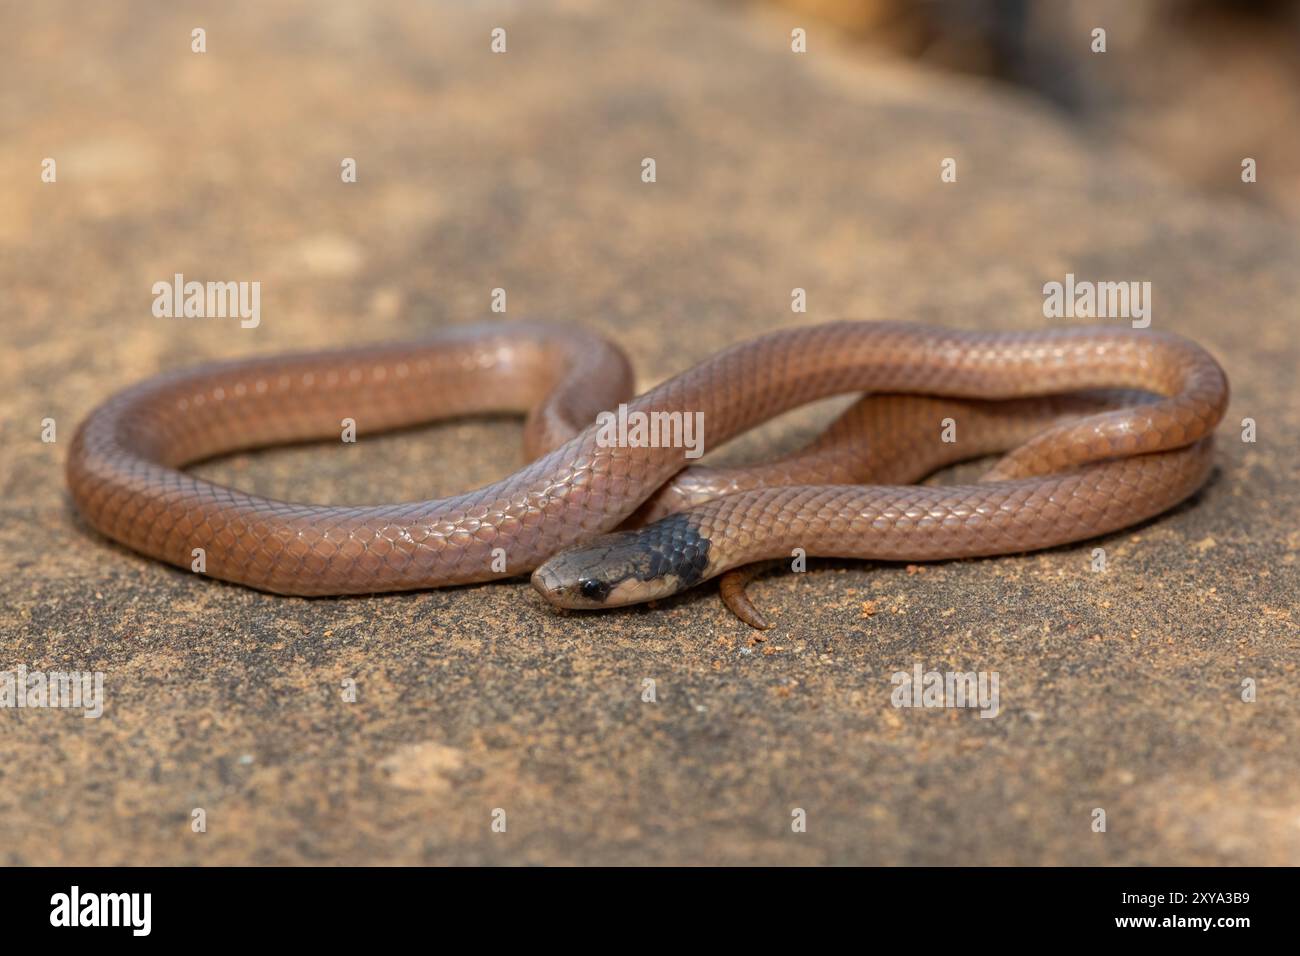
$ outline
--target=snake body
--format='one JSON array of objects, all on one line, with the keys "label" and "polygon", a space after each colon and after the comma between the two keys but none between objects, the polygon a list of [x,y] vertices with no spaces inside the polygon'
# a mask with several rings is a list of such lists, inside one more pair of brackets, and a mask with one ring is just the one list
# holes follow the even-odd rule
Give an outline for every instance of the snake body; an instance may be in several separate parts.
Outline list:
[{"label": "snake body", "polygon": [[[228,362],[166,375],[124,390],[94,410],[77,430],[66,465],[72,499],[91,527],[137,551],[188,569],[201,548],[207,575],[280,594],[331,595],[393,591],[482,581],[533,571],[533,583],[551,603],[566,607],[602,607],[661,597],[742,565],[803,550],[808,555],[923,560],[1018,552],[1085,539],[1136,523],[1180,503],[1202,485],[1212,464],[1211,433],[1228,403],[1227,380],[1215,360],[1195,343],[1165,332],[1081,328],[1001,333],[957,331],[886,322],[846,322],[781,331],[736,345],[634,398],[631,366],[616,346],[573,327],[518,323],[455,328],[410,343]],[[531,464],[477,491],[436,500],[362,507],[296,504],[249,495],[187,474],[184,465],[233,450],[339,436],[342,419],[353,419],[362,435],[450,416],[526,410],[525,445]],[[694,466],[683,448],[611,444],[595,417],[625,402],[629,413],[701,413],[708,449],[778,414],[816,399],[850,392],[870,392],[809,449],[771,465],[739,470]],[[906,484],[951,461],[1005,449],[1007,453],[980,483],[944,488]],[[955,442],[941,441],[939,415],[955,422]],[[1137,398],[1096,390],[1141,389]]]}]

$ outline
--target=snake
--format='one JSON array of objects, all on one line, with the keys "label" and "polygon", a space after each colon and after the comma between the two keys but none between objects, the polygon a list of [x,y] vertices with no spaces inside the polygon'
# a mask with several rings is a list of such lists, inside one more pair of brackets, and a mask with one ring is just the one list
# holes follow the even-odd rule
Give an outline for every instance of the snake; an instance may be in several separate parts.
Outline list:
[{"label": "snake", "polygon": [[[602,609],[662,599],[722,575],[722,598],[741,619],[758,628],[768,623],[744,594],[754,567],[795,556],[910,562],[1007,555],[1092,539],[1145,521],[1188,499],[1204,485],[1213,467],[1213,431],[1228,405],[1228,378],[1206,349],[1170,331],[1068,326],[1028,331],[971,331],[886,321],[844,321],[779,330],[733,345],[636,396],[633,364],[617,344],[573,324],[513,321],[447,327],[414,341],[230,360],[162,374],[111,395],[80,423],[70,447],[65,472],[72,502],[89,527],[135,552],[218,579],[281,595],[332,596],[426,589],[529,575],[533,587],[557,609]],[[525,466],[475,491],[430,500],[357,506],[280,501],[207,481],[185,468],[233,452],[296,442],[338,440],[348,423],[363,436],[447,418],[522,412]],[[658,423],[694,415],[709,452],[757,425],[809,402],[847,393],[861,396],[810,445],[776,461],[748,466],[711,467],[681,441],[656,441],[607,427],[612,410]],[[946,464],[999,454],[979,480],[964,484],[917,483]]]}]

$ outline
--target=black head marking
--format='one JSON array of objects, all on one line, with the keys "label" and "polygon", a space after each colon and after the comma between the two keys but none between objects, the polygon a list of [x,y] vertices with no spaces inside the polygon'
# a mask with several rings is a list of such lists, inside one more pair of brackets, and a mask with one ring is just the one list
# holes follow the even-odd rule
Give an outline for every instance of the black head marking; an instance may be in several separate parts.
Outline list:
[{"label": "black head marking", "polygon": [[560,606],[577,608],[621,605],[667,596],[694,585],[703,579],[708,569],[710,541],[701,535],[687,513],[673,515],[636,530],[603,535],[575,548],[554,555],[533,573],[533,583],[551,602]]},{"label": "black head marking", "polygon": [[646,553],[648,561],[637,576],[641,581],[667,575],[676,575],[684,589],[700,582],[707,567],[710,542],[700,534],[687,512],[668,516],[633,533]]}]

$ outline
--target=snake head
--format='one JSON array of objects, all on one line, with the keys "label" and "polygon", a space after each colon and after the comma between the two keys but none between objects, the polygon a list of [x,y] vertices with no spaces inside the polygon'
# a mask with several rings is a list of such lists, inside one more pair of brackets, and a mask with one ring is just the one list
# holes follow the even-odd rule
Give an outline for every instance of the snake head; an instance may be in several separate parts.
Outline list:
[{"label": "snake head", "polygon": [[532,585],[554,606],[574,609],[590,609],[623,606],[669,596],[690,587],[704,579],[708,566],[709,540],[701,536],[686,514],[676,514],[637,530],[603,535],[585,544],[556,554],[535,570],[531,578]]}]

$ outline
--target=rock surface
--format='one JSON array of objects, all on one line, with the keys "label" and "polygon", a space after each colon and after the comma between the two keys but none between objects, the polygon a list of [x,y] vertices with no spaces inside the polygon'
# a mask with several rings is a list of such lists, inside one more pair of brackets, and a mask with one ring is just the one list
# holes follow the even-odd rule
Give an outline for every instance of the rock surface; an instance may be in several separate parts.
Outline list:
[{"label": "rock surface", "polygon": [[[926,863],[1163,864],[1300,862],[1296,591],[1299,257],[1293,229],[1241,200],[1201,200],[1158,169],[1090,145],[1035,102],[987,85],[848,56],[814,32],[806,56],[789,52],[789,17],[693,3],[420,5],[225,4],[201,8],[47,2],[12,8],[0,48],[0,278],[5,336],[0,518],[0,668],[102,670],[107,704],[98,721],[62,710],[0,710],[0,861],[6,864],[459,863]],[[737,340],[798,322],[878,316],[973,328],[1042,328],[1042,284],[1065,276],[1153,282],[1154,327],[1187,333],[1219,355],[1235,387],[1211,486],[1175,513],[1088,546],[920,568],[816,561],[808,574],[760,578],[752,590],[776,625],[763,642],[724,611],[712,586],[651,609],[559,617],[523,581],[404,595],[313,601],[268,596],[167,568],[98,539],[72,512],[61,475],[74,424],[111,391],[154,373],[204,359],[400,338],[437,325],[487,319],[492,288],[508,290],[508,315],[569,319],[625,342],[646,387]],[[285,498],[353,503],[426,497],[485,483],[520,464],[517,424],[493,420],[231,458],[201,466],[214,479]],[[153,317],[151,285],[174,275],[262,282],[262,324]],[[1000,714],[892,708],[890,676],[922,667],[999,672]],[[762,455],[811,434],[832,412],[819,405],[745,440],[739,452]],[[507,29],[508,54],[489,52],[494,26]],[[808,314],[791,314],[792,288],[807,289]],[[1089,572],[1092,546],[1107,549],[1107,572]],[[958,182],[939,182],[943,158],[957,158]],[[340,182],[342,158],[357,159],[358,182]],[[657,183],[641,183],[642,158],[657,160]],[[206,29],[207,53],[191,53],[192,28]],[[1256,420],[1258,442],[1241,442],[1241,419]],[[40,181],[44,158],[57,160],[57,183]],[[56,419],[57,442],[39,440],[44,418]],[[806,810],[807,832],[791,832],[794,809]]]}]

